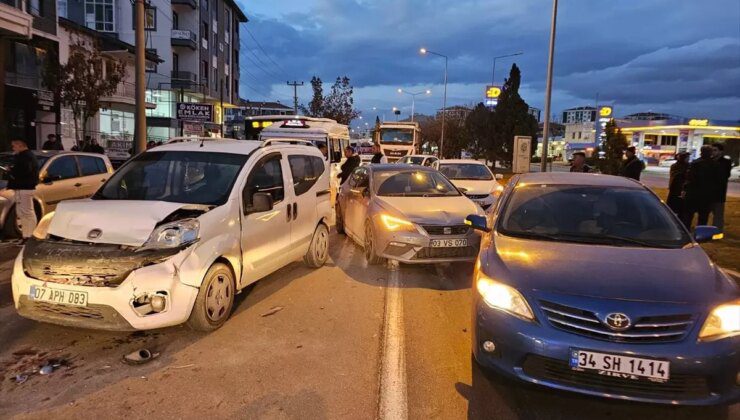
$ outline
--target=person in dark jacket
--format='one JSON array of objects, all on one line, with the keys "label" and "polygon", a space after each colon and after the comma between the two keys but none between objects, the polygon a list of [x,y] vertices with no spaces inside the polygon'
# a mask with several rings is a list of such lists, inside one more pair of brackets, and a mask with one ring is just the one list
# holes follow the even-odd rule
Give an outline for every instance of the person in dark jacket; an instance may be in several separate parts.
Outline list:
[{"label": "person in dark jacket", "polygon": [[688,161],[689,153],[685,152],[681,152],[676,155],[676,162],[670,166],[669,187],[669,191],[667,199],[667,204],[679,218],[683,218],[683,200],[682,196],[683,192],[683,187],[686,180],[686,175],[689,165]]},{"label": "person in dark jacket", "polygon": [[24,140],[17,139],[11,141],[11,146],[14,153],[14,158],[12,166],[9,173],[7,188],[14,191],[15,213],[16,220],[21,229],[22,237],[24,240],[30,238],[36,226],[37,220],[34,209],[33,198],[35,189],[39,181],[39,167],[37,159]]},{"label": "person in dark jacket", "polygon": [[682,219],[686,227],[690,229],[693,222],[694,214],[698,213],[697,225],[706,225],[713,203],[718,195],[720,183],[720,169],[719,165],[712,157],[712,146],[703,146],[700,150],[700,157],[692,162],[689,166],[686,175],[686,181],[684,185],[684,210]]},{"label": "person in dark jacket", "polygon": [[42,150],[64,150],[63,146],[60,140],[58,140],[55,134],[49,134],[47,137],[47,141],[43,143],[42,148]]},{"label": "person in dark jacket", "polygon": [[359,156],[355,152],[353,146],[347,146],[345,149],[345,153],[346,161],[341,165],[340,170],[341,171],[339,175],[340,181],[340,185],[345,183],[344,182],[348,179],[350,175],[356,168],[360,166],[361,160]]},{"label": "person in dark jacket", "polygon": [[641,173],[644,169],[644,163],[638,159],[636,155],[636,148],[633,146],[629,146],[625,151],[626,160],[624,160],[620,169],[619,175],[637,180],[639,181]]},{"label": "person in dark jacket", "polygon": [[94,138],[90,138],[88,142],[86,144],[82,151],[85,152],[91,153],[104,154],[105,152],[103,147],[99,145],[96,139]]},{"label": "person in dark jacket", "polygon": [[711,208],[712,218],[712,224],[721,231],[724,231],[724,211],[727,194],[728,182],[731,175],[732,165],[732,160],[724,154],[724,145],[717,143],[712,145],[712,156],[719,166],[719,183],[716,196]]},{"label": "person in dark jacket", "polygon": [[586,156],[584,152],[573,152],[573,160],[571,168],[570,167],[570,172],[574,172],[587,173],[591,171],[591,167],[586,164]]},{"label": "person in dark jacket", "polygon": [[373,156],[371,160],[371,163],[375,164],[382,163],[388,163],[387,159],[382,153],[379,145],[377,144],[373,144],[372,148]]}]

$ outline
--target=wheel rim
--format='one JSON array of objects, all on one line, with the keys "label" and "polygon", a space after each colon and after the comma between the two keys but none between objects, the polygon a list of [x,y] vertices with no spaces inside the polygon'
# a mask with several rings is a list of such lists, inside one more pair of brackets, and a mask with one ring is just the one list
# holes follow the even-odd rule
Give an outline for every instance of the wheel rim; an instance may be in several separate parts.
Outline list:
[{"label": "wheel rim", "polygon": [[214,278],[209,284],[206,297],[206,313],[209,319],[214,322],[217,322],[223,319],[228,312],[230,301],[232,296],[231,281],[229,277],[222,273],[217,273]]},{"label": "wheel rim", "polygon": [[372,228],[368,225],[365,230],[365,254],[367,261],[371,260],[371,259],[374,254],[374,248]]},{"label": "wheel rim", "polygon": [[318,261],[322,261],[326,258],[328,251],[328,234],[325,228],[320,228],[317,232],[315,247],[315,256]]}]

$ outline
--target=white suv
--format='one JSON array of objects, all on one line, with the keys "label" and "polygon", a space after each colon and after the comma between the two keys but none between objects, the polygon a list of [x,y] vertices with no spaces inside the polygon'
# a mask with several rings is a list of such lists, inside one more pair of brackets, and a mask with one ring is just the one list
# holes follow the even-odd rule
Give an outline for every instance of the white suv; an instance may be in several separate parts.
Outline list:
[{"label": "white suv", "polygon": [[196,330],[212,330],[222,326],[231,313],[236,292],[301,257],[310,267],[321,267],[327,259],[330,215],[329,172],[321,153],[315,146],[295,143],[201,139],[175,142],[147,150],[122,166],[91,199],[65,201],[43,219],[15,262],[12,279],[12,290],[16,308],[21,315],[32,319],[65,325],[114,330],[149,329],[187,323]]}]

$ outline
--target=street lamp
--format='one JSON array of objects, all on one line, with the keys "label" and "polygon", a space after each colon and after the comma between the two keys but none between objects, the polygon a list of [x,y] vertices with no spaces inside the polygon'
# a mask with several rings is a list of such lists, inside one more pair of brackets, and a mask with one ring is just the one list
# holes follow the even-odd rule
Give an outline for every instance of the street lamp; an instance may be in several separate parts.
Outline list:
[{"label": "street lamp", "polygon": [[432,94],[430,89],[426,89],[425,91],[417,92],[412,92],[404,91],[403,89],[399,88],[397,89],[398,93],[400,93],[410,95],[412,98],[411,120],[411,122],[414,122],[415,108],[415,97],[418,95],[424,94],[428,95]]},{"label": "street lamp", "polygon": [[549,54],[547,70],[545,101],[545,119],[543,129],[543,137],[541,159],[541,172],[547,172],[547,167],[550,119],[551,94],[552,90],[552,80],[553,64],[556,30],[556,25],[558,0],[553,0],[553,5],[551,21],[551,29],[549,47]]},{"label": "street lamp", "polygon": [[522,52],[516,52],[518,53],[514,53],[505,55],[497,56],[493,58],[492,77],[492,85],[495,85],[495,75],[496,63],[497,59],[511,57],[521,55],[524,53]]},{"label": "street lamp", "polygon": [[443,159],[443,147],[445,136],[445,130],[446,108],[447,87],[448,71],[448,57],[445,55],[431,51],[425,48],[420,48],[419,52],[423,55],[429,54],[438,56],[444,58],[445,62],[444,77],[444,90],[443,99],[442,120],[442,124],[440,140],[439,151],[439,157]]}]

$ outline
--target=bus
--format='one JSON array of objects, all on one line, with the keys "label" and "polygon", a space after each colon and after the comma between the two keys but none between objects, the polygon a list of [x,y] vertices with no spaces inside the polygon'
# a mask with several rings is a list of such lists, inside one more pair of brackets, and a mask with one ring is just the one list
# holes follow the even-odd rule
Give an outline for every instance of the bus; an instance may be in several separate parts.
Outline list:
[{"label": "bus", "polygon": [[421,144],[421,131],[417,122],[382,122],[375,131],[374,138],[376,144],[379,144],[381,151],[386,157],[389,162],[394,162],[407,155],[418,154]]}]

